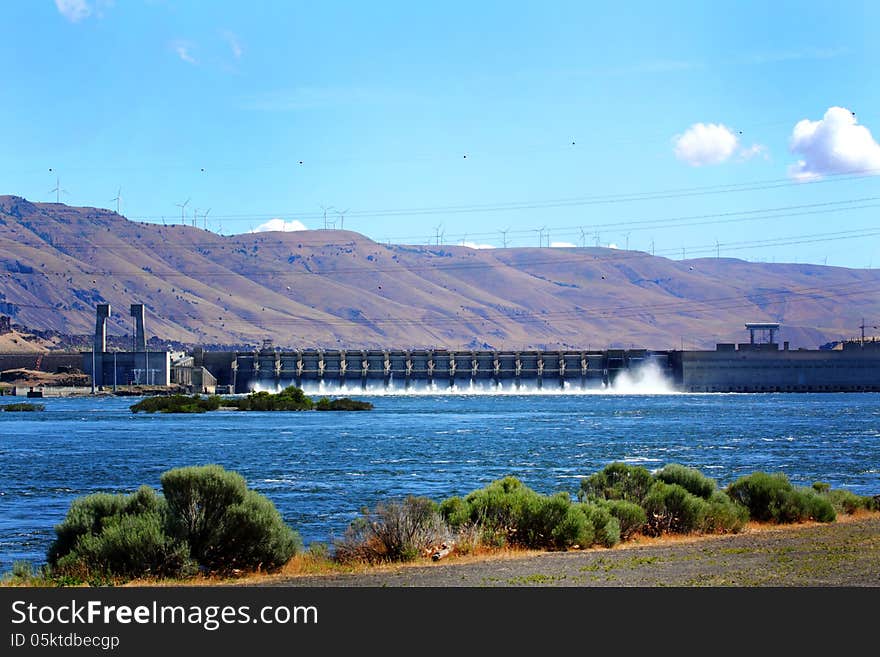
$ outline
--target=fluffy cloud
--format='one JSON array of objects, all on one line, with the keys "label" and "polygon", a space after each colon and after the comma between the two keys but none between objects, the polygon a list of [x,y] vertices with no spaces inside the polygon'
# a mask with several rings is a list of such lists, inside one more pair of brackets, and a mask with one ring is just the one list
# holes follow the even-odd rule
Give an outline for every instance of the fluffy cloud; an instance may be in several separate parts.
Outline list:
[{"label": "fluffy cloud", "polygon": [[789,168],[790,175],[797,179],[807,179],[820,177],[827,174],[859,172],[869,172],[880,173],[880,147],[866,127],[858,124],[855,114],[844,107],[830,107],[820,121],[801,120],[794,127],[790,142],[790,148],[793,153],[800,155],[801,159]]},{"label": "fluffy cloud", "polygon": [[78,22],[86,18],[91,15],[92,10],[87,0],[55,0],[56,7],[61,14],[71,22]]},{"label": "fluffy cloud", "polygon": [[458,244],[462,246],[473,249],[493,249],[497,247],[489,244],[480,244],[472,242],[467,241],[463,241]]},{"label": "fluffy cloud", "polygon": [[286,221],[280,218],[274,218],[260,225],[248,232],[254,233],[275,231],[286,232],[291,232],[308,230],[306,226],[301,222],[297,220]]},{"label": "fluffy cloud", "polygon": [[554,241],[550,243],[550,248],[573,248],[577,246],[576,244],[568,242],[558,241]]},{"label": "fluffy cloud", "polygon": [[677,158],[692,166],[698,166],[720,164],[729,159],[736,151],[738,144],[738,138],[732,131],[722,124],[712,124],[696,123],[686,130],[683,134],[676,136],[674,150]]}]

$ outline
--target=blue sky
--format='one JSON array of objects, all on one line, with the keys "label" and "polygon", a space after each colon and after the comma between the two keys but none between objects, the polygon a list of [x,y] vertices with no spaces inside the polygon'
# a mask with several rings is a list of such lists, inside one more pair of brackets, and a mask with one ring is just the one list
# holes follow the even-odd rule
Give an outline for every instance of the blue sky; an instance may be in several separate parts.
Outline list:
[{"label": "blue sky", "polygon": [[338,3],[136,0],[11,0],[0,7],[5,38],[0,43],[4,93],[0,109],[0,192],[50,202],[58,176],[66,203],[114,208],[121,187],[121,213],[135,220],[181,222],[180,202],[191,224],[193,210],[208,211],[208,228],[228,234],[251,231],[276,218],[278,225],[323,228],[323,205],[338,228],[345,209],[344,227],[381,241],[424,243],[437,241],[489,246],[614,245],[674,257],[720,256],[858,267],[880,266],[880,101],[877,3],[782,2],[616,3],[550,2]]}]

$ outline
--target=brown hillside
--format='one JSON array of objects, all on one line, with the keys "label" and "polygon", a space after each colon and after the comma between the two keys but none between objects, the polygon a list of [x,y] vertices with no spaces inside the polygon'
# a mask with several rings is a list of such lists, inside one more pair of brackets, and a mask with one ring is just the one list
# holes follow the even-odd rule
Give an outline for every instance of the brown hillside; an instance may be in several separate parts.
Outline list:
[{"label": "brown hillside", "polygon": [[222,236],[193,227],[135,223],[109,210],[30,202],[15,196],[0,196],[0,313],[29,328],[83,334],[93,331],[95,303],[109,302],[114,312],[109,331],[120,336],[130,333],[129,303],[146,304],[148,335],[185,342],[257,344],[266,337],[288,347],[341,346],[548,348],[571,347],[643,346],[653,348],[710,347],[719,341],[744,341],[744,321],[781,321],[782,339],[804,348],[855,335],[862,317],[880,317],[880,272],[802,264],[761,264],[732,259],[670,260],[638,252],[597,248],[522,248],[475,250],[459,246],[382,245],[354,232],[330,230]]}]

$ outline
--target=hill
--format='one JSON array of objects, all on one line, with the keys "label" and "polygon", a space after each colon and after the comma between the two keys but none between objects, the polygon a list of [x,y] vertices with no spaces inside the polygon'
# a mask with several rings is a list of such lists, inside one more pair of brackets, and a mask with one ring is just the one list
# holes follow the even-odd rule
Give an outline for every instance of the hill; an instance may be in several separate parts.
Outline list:
[{"label": "hill", "polygon": [[145,303],[147,310],[147,335],[184,343],[221,344],[259,344],[267,338],[284,347],[598,348],[640,346],[658,349],[712,347],[715,342],[742,342],[744,321],[775,321],[783,324],[782,337],[794,347],[811,347],[857,334],[861,318],[880,318],[880,272],[805,264],[767,264],[724,258],[670,260],[641,252],[599,248],[517,248],[476,250],[461,246],[385,245],[350,231],[320,230],[223,236],[193,227],[135,223],[109,210],[50,203],[32,203],[17,196],[0,196],[0,313],[31,329],[71,334],[91,334],[96,303],[110,303],[114,313],[107,330],[118,337],[132,333],[128,304]]}]

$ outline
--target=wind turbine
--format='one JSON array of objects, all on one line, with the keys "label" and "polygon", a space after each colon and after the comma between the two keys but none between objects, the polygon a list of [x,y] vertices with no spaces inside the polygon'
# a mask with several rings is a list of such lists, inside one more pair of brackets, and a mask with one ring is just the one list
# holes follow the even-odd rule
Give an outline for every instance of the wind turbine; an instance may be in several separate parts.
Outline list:
[{"label": "wind turbine", "polygon": [[181,225],[185,224],[185,219],[184,214],[186,205],[189,203],[190,199],[191,198],[187,198],[187,199],[184,203],[180,204],[175,204],[176,206],[181,208]]},{"label": "wind turbine", "polygon": [[203,215],[204,229],[206,230],[208,229],[207,218],[208,215],[211,210],[211,208],[209,208],[209,209],[205,211]]},{"label": "wind turbine", "polygon": [[323,216],[324,228],[326,231],[327,227],[327,211],[331,209],[335,206],[326,206],[321,205],[320,207],[321,207],[323,211]]},{"label": "wind turbine", "polygon": [[116,202],[116,213],[120,215],[120,204],[122,199],[121,194],[121,187],[119,187],[117,192],[117,196],[115,198],[111,199],[110,198],[110,202]]},{"label": "wind turbine", "polygon": [[344,230],[344,218],[345,214],[349,211],[349,209],[345,209],[345,210],[336,212],[340,219],[340,230]]},{"label": "wind turbine", "polygon": [[509,226],[500,231],[502,236],[502,238],[503,248],[507,248],[508,242],[507,238],[507,234],[510,230]]},{"label": "wind turbine", "polygon": [[586,235],[586,233],[582,226],[579,230],[580,231],[581,245],[583,247],[585,247]]},{"label": "wind turbine", "polygon": [[[68,194],[67,190],[62,189],[60,186],[60,179],[56,174],[56,187],[49,191],[49,193],[56,193],[56,203],[60,203],[60,198],[62,193],[64,194]],[[50,168],[49,171],[51,172],[54,170]]]},{"label": "wind turbine", "polygon": [[194,208],[193,215],[192,224],[190,224],[194,227],[197,227],[198,215],[198,208]]}]

